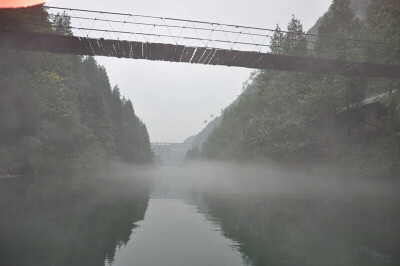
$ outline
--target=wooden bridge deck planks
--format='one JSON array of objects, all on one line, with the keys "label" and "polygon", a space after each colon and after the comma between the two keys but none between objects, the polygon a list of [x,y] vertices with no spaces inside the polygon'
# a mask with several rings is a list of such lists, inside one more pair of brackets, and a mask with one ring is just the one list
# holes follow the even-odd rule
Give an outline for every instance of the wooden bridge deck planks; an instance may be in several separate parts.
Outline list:
[{"label": "wooden bridge deck planks", "polygon": [[180,58],[181,59],[184,48],[184,46],[180,45],[176,45],[176,48],[174,52],[174,56],[172,60],[170,61],[175,62],[180,62]]},{"label": "wooden bridge deck planks", "polygon": [[219,56],[218,58],[219,50],[217,49],[215,49],[211,59],[209,60],[208,64],[211,65],[216,65],[218,61]]},{"label": "wooden bridge deck planks", "polygon": [[287,71],[306,72],[320,74],[329,74],[349,76],[379,77],[400,79],[400,65],[387,65],[368,63],[347,62],[343,61],[262,53],[246,51],[229,50],[158,43],[146,43],[130,41],[100,39],[58,35],[43,33],[25,32],[6,30],[0,29],[0,48],[58,53],[78,55],[90,55],[151,60],[175,62],[184,62],[196,64],[221,65],[261,69],[269,69]]},{"label": "wooden bridge deck planks", "polygon": [[199,46],[196,50],[192,59],[191,62],[192,63],[196,64],[200,62],[199,61],[204,53],[206,49],[207,48],[200,47]]},{"label": "wooden bridge deck planks", "polygon": [[185,46],[180,62],[190,62],[191,59],[195,51],[195,48],[193,47],[187,47]]},{"label": "wooden bridge deck planks", "polygon": [[175,51],[177,47],[175,45],[169,44],[163,45],[166,47],[165,50],[163,58],[164,61],[173,61],[175,53]]},{"label": "wooden bridge deck planks", "polygon": [[138,42],[130,42],[130,46],[131,52],[129,58],[137,59],[141,59],[142,57],[142,52],[143,46],[142,48],[142,43]]}]

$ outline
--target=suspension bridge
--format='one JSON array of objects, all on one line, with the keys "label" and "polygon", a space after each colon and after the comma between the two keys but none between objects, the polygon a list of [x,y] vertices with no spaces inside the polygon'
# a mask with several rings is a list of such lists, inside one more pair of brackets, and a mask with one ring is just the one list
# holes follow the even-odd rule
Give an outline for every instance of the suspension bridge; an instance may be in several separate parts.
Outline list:
[{"label": "suspension bridge", "polygon": [[[25,13],[27,19],[23,23],[31,25],[35,28],[53,29],[51,32],[41,31],[22,31],[14,30],[10,27],[0,29],[0,48],[89,56],[102,56],[172,62],[182,62],[196,64],[229,66],[251,68],[339,75],[357,77],[367,77],[400,78],[400,65],[385,63],[380,64],[363,61],[362,51],[374,49],[381,59],[385,55],[390,56],[388,52],[394,44],[382,43],[356,39],[343,39],[327,36],[318,36],[320,38],[328,38],[333,42],[339,43],[344,47],[345,55],[345,60],[337,58],[337,51],[321,50],[306,48],[295,51],[297,55],[270,54],[270,42],[275,30],[271,29],[219,23],[153,16],[46,6],[49,15],[38,12],[33,9],[16,9],[10,12]],[[56,19],[60,12],[68,16],[71,21],[70,25],[58,25]],[[52,18],[53,24],[43,23],[44,14]],[[307,38],[308,48],[316,43]],[[307,37],[317,37],[317,36],[301,33]],[[295,33],[281,31],[287,34]],[[9,21],[10,26],[14,21]]]}]

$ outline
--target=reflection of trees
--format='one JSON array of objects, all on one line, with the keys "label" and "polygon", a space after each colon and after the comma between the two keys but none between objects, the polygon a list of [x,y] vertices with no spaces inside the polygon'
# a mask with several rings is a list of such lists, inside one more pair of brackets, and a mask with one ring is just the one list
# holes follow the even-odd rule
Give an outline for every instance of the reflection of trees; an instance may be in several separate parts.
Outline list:
[{"label": "reflection of trees", "polygon": [[12,180],[0,184],[0,265],[104,265],[105,260],[113,260],[117,246],[126,244],[131,234],[135,222],[143,219],[148,204],[149,186],[142,181],[130,182],[126,180],[116,181],[99,180],[82,183],[59,183],[49,180],[28,184],[23,180]]},{"label": "reflection of trees", "polygon": [[397,238],[400,233],[400,207],[392,200],[328,200],[282,198],[245,198],[235,195],[221,197],[209,194],[205,194],[203,202],[207,205],[209,218],[219,223],[225,236],[239,243],[239,250],[255,265],[375,265],[379,264],[392,265],[398,265],[399,261],[400,240]]}]

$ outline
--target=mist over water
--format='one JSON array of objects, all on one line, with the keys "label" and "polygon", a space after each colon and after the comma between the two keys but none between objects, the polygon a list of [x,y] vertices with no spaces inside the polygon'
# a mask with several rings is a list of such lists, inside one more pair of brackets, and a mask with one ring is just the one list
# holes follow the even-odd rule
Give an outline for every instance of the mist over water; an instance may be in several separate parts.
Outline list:
[{"label": "mist over water", "polygon": [[153,186],[147,211],[143,221],[137,223],[138,228],[132,233],[130,241],[116,253],[115,261],[110,265],[127,265],[129,261],[136,265],[237,265],[237,251],[241,253],[240,264],[246,265],[395,265],[399,262],[398,252],[400,245],[398,238],[400,221],[399,190],[398,182],[390,180],[366,180],[325,175],[310,174],[296,169],[287,170],[253,164],[209,163],[202,162],[177,166],[160,166],[147,172],[148,176],[153,180]]},{"label": "mist over water", "polygon": [[165,183],[166,186],[171,183],[173,188],[200,189],[203,191],[219,193],[230,193],[248,196],[261,194],[294,197],[324,197],[341,198],[345,197],[352,198],[358,197],[389,196],[395,196],[398,189],[399,181],[385,178],[379,179],[354,178],[350,177],[341,177],[334,174],[328,170],[317,173],[298,168],[294,168],[286,169],[272,165],[266,165],[239,163],[225,163],[199,162],[197,163],[190,163],[179,166],[160,166],[155,169],[150,169],[151,175],[155,177],[157,182]]},{"label": "mist over water", "polygon": [[[152,16],[106,12],[119,6],[116,2],[102,11],[86,10],[84,5],[72,9],[39,5],[22,10],[1,9],[2,5],[26,5],[40,2],[17,0],[0,3],[0,266],[39,265],[173,266],[188,265],[400,265],[400,84],[396,70],[400,65],[400,1],[334,0],[329,8],[318,14],[309,9],[307,17],[320,17],[308,32],[299,17],[293,15],[287,24],[265,29],[240,26],[239,21],[222,24],[200,21],[217,21],[209,11],[210,20],[194,20],[196,14],[202,13],[190,4],[189,20],[175,19],[167,10],[186,10],[186,6],[168,1],[168,9],[159,4],[137,4],[134,10],[119,11],[136,13],[147,6],[164,11]],[[157,67],[160,59],[204,64],[208,72],[193,72],[173,66],[166,72]],[[215,65],[258,67],[243,84],[240,95],[233,91],[245,70],[220,69]],[[250,12],[240,16],[244,21],[260,12],[260,21],[268,17],[261,7],[254,13],[248,8],[252,3],[237,1],[236,9]],[[147,71],[145,62],[137,61],[137,72],[130,67],[123,71],[123,61],[108,61],[130,56],[150,60]],[[284,2],[288,9],[307,9],[305,0]],[[205,129],[195,136],[185,136],[196,126],[204,123]],[[198,41],[208,41],[198,46],[184,29],[193,29]],[[163,31],[168,31],[174,42],[162,41]],[[183,143],[164,143],[183,136],[189,137]],[[222,10],[227,11],[225,1],[212,7]],[[107,74],[107,67],[115,65],[118,73]],[[96,59],[101,55],[111,56],[106,60],[100,65]],[[258,45],[261,50],[245,48],[240,45]],[[265,38],[260,46],[253,37]],[[229,45],[222,50],[214,42]],[[124,86],[111,86],[110,79]],[[300,62],[311,62],[303,70]],[[252,43],[245,43],[242,36],[247,36]],[[180,31],[178,38],[169,28]],[[208,34],[200,38],[198,30]],[[85,31],[98,32],[90,36]],[[311,73],[291,72],[307,70]],[[139,117],[144,110],[149,114]]]},{"label": "mist over water", "polygon": [[365,180],[309,173],[294,169],[289,170],[266,165],[200,162],[178,166],[135,166],[117,165],[92,176],[65,179],[61,182],[56,178],[18,178],[1,180],[0,209],[1,265],[27,265],[33,261],[41,265],[152,265],[396,265],[400,262],[398,252],[400,245],[399,234],[400,214],[398,182],[386,179],[378,180]]}]

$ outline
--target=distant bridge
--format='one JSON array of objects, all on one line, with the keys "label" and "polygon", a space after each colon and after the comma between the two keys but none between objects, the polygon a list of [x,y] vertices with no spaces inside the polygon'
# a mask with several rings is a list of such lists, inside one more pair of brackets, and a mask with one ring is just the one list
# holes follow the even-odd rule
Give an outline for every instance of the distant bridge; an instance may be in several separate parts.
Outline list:
[{"label": "distant bridge", "polygon": [[[76,36],[60,34],[15,31],[7,29],[0,29],[0,48],[68,54],[77,55],[102,56],[172,62],[183,62],[195,64],[230,66],[258,69],[265,69],[351,76],[369,77],[400,78],[400,65],[379,64],[344,61],[311,57],[292,56],[271,54],[266,49],[270,46],[265,44],[267,39],[271,38],[273,30],[267,29],[215,23],[148,16],[65,8],[47,7],[51,9],[69,11],[73,23],[80,27],[71,26],[67,29],[81,32],[83,36]],[[349,48],[362,45],[371,45],[367,41],[346,39],[344,43],[348,43]],[[18,12],[28,12],[33,18],[29,24],[46,27],[50,26],[34,22],[34,18],[41,14],[27,11],[14,11]],[[128,27],[136,27],[136,30],[126,29]],[[312,53],[307,48],[303,53]],[[318,51],[329,54],[333,51]],[[96,23],[102,26],[93,27]],[[60,26],[54,25],[55,30]],[[82,26],[86,22],[88,26]],[[104,35],[110,37],[106,39]],[[334,37],[324,37],[335,39]]]},{"label": "distant bridge", "polygon": [[188,151],[191,149],[191,144],[185,143],[170,143],[158,142],[156,143],[151,143],[151,149],[155,157],[156,164],[157,163],[167,165],[174,165],[181,164],[184,160]]}]

